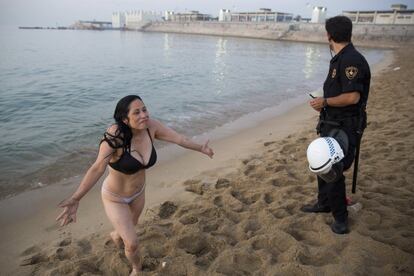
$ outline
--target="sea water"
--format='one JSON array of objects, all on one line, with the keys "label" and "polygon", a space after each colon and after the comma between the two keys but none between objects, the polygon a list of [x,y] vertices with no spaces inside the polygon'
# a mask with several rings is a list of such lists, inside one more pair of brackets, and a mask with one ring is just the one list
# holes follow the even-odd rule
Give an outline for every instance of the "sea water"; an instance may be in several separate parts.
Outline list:
[{"label": "sea water", "polygon": [[[52,184],[64,178],[82,174],[94,160],[102,134],[113,121],[112,116],[117,101],[125,95],[137,94],[142,97],[152,117],[156,118],[175,130],[188,136],[193,137],[230,123],[247,114],[256,113],[269,108],[284,108],[293,102],[307,101],[308,93],[320,89],[326,77],[331,56],[328,46],[323,44],[295,43],[243,38],[157,33],[110,31],[42,30],[20,30],[16,28],[0,28],[0,130],[0,197],[6,197],[30,188]],[[361,49],[371,65],[381,60],[384,50]]]}]

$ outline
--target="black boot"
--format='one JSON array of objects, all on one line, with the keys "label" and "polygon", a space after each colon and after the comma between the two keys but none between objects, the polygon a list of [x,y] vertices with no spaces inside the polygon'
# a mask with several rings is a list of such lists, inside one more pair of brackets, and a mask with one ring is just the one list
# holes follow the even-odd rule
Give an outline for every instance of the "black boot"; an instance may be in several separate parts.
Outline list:
[{"label": "black boot", "polygon": [[311,204],[302,206],[301,209],[301,211],[309,213],[327,213],[331,212],[331,210],[329,206],[323,206],[321,205],[317,202],[316,204],[312,205]]},{"label": "black boot", "polygon": [[347,220],[343,221],[339,221],[335,220],[333,224],[331,225],[331,229],[334,233],[339,234],[345,234],[349,233],[348,222]]}]

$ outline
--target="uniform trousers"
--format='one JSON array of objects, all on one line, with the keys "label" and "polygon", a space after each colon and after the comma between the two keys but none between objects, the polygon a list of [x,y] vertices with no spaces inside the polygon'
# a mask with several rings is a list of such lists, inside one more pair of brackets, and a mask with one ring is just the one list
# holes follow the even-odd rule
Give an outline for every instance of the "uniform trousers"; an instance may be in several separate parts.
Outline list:
[{"label": "uniform trousers", "polygon": [[[348,216],[346,198],[345,177],[342,172],[338,180],[332,183],[326,183],[323,179],[318,176],[317,178],[318,182],[318,202],[320,206],[326,206],[330,207],[332,214],[336,221],[340,222],[344,222],[347,220]],[[343,163],[344,172],[345,171],[350,168],[352,164],[355,157],[355,151],[357,138],[357,134],[355,132],[344,129],[348,137],[349,142],[348,145],[348,149],[343,149],[346,154],[344,158],[340,161]],[[325,138],[332,129],[332,128],[328,126],[323,126],[321,130],[320,136]]]}]

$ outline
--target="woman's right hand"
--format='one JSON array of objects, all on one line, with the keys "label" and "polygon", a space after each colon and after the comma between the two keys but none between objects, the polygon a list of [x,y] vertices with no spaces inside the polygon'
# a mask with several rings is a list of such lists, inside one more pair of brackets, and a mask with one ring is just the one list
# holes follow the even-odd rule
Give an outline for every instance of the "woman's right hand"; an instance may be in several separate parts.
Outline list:
[{"label": "woman's right hand", "polygon": [[57,221],[61,220],[61,222],[60,226],[64,226],[72,222],[76,222],[76,214],[79,204],[79,200],[73,198],[69,198],[59,203],[58,206],[64,209],[60,215],[56,218]]}]

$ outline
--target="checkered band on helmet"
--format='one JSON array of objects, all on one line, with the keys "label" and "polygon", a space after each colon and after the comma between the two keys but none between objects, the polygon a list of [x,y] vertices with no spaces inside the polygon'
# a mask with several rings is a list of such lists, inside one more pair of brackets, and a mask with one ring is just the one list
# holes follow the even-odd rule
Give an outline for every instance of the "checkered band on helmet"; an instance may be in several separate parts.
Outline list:
[{"label": "checkered band on helmet", "polygon": [[331,139],[333,138],[330,137],[323,137],[327,143],[329,148],[330,156],[333,157],[335,153],[335,148],[333,143]]}]

